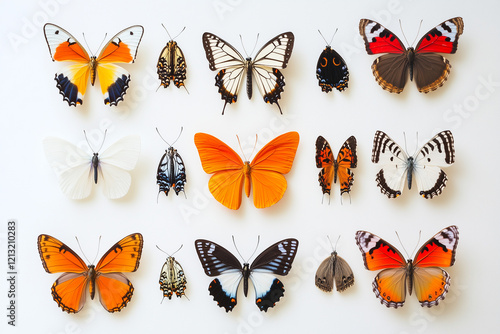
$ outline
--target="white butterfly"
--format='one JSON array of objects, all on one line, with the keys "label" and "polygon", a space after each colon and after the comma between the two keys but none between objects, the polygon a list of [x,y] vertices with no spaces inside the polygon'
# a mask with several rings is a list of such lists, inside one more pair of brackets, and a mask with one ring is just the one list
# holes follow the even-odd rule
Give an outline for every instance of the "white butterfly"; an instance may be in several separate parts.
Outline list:
[{"label": "white butterfly", "polygon": [[59,177],[59,183],[62,191],[68,198],[75,199],[83,199],[89,196],[92,187],[92,183],[102,183],[104,195],[111,199],[115,199],[120,198],[127,194],[131,184],[131,176],[128,171],[132,170],[136,165],[140,152],[141,141],[138,136],[132,135],[123,138],[114,143],[101,153],[95,152],[91,155],[79,148],[75,145],[59,138],[53,137],[48,137],[43,140],[43,146],[47,160]]},{"label": "white butterfly", "polygon": [[257,84],[265,102],[271,104],[276,103],[281,113],[281,109],[278,103],[281,93],[285,84],[284,77],[278,69],[285,69],[292,53],[294,42],[294,35],[290,32],[283,33],[275,37],[265,44],[257,53],[254,60],[249,57],[245,59],[235,48],[228,43],[212,33],[205,32],[202,38],[203,44],[209,64],[209,68],[213,71],[219,71],[215,77],[216,83],[222,98],[225,102],[222,115],[227,103],[237,102],[238,92],[244,77],[246,77],[247,83],[247,93],[249,100],[252,95],[252,75],[256,78]]},{"label": "white butterfly", "polygon": [[383,167],[377,174],[376,180],[381,192],[391,198],[395,198],[401,195],[406,181],[410,190],[414,176],[419,191],[419,195],[427,199],[432,198],[442,193],[448,179],[444,171],[439,167],[446,167],[454,163],[455,152],[454,147],[454,140],[451,131],[447,130],[439,133],[430,140],[413,156],[409,156],[387,135],[380,130],[375,133],[372,155],[372,163],[382,163]]}]

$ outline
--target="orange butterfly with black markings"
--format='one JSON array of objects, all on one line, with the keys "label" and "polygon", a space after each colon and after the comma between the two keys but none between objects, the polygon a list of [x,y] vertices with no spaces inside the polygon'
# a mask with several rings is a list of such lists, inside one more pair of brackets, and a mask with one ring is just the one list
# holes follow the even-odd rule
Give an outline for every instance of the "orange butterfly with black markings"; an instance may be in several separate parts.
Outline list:
[{"label": "orange butterfly with black markings", "polygon": [[194,139],[204,171],[209,174],[214,174],[209,181],[209,189],[215,199],[228,208],[236,210],[240,207],[242,196],[242,190],[244,185],[246,197],[249,197],[251,188],[253,188],[253,197],[255,208],[265,208],[274,205],[282,198],[287,188],[287,183],[283,174],[288,173],[291,169],[299,142],[299,134],[295,132],[288,132],[277,137],[262,148],[251,162],[247,161],[243,162],[239,155],[227,145],[213,136],[203,133],[196,133]]},{"label": "orange butterfly with black markings", "polygon": [[326,192],[329,196],[330,194],[332,183],[336,183],[339,178],[341,196],[345,193],[349,193],[354,180],[353,178],[354,174],[350,169],[357,167],[357,156],[356,151],[357,143],[354,136],[349,137],[344,143],[339,151],[336,160],[334,157],[329,143],[324,137],[318,136],[316,143],[316,164],[317,168],[322,168],[318,176],[318,180],[324,195]]},{"label": "orange butterfly with black markings", "polygon": [[411,296],[413,288],[422,307],[430,307],[438,305],[439,301],[444,299],[450,285],[450,275],[440,267],[451,267],[454,263],[459,237],[458,227],[452,225],[440,231],[425,243],[417,252],[414,259],[406,260],[396,248],[381,238],[369,232],[363,231],[358,231],[355,238],[362,255],[366,269],[371,270],[381,270],[374,279],[372,286],[375,294],[385,306],[397,308],[402,307],[405,301],[407,287]]},{"label": "orange butterfly with black markings", "polygon": [[137,25],[126,28],[114,36],[102,49],[99,56],[90,56],[77,39],[64,29],[48,22],[44,27],[44,32],[51,56],[53,61],[72,62],[68,66],[63,68],[60,73],[56,73],[55,78],[60,93],[70,106],[75,106],[83,103],[83,97],[86,91],[87,83],[90,76],[90,81],[93,86],[98,76],[105,104],[116,105],[122,101],[130,82],[130,74],[123,68],[113,63],[131,63],[135,60],[137,52],[144,30],[142,26]]},{"label": "orange butterfly with black markings", "polygon": [[43,234],[38,237],[38,248],[43,267],[49,273],[63,273],[53,284],[51,290],[53,298],[62,310],[71,313],[77,313],[83,308],[86,297],[87,286],[89,286],[90,295],[93,300],[97,290],[101,305],[110,313],[120,311],[131,299],[134,289],[132,284],[122,272],[134,272],[138,268],[143,246],[143,236],[139,233],[134,233],[117,242],[104,254],[96,266],[87,264],[69,247],[52,236]]}]

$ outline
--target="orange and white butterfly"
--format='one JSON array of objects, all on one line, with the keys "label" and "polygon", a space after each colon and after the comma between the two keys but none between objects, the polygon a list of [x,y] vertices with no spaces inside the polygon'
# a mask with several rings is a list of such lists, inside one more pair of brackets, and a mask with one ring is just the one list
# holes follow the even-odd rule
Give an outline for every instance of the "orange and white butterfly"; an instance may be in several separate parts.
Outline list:
[{"label": "orange and white butterfly", "polygon": [[450,275],[440,267],[449,267],[454,264],[456,250],[459,238],[458,228],[454,225],[443,229],[424,244],[417,252],[414,259],[406,260],[396,248],[381,238],[369,232],[363,231],[358,231],[355,237],[363,258],[366,269],[371,270],[383,270],[378,273],[372,284],[374,293],[385,306],[397,308],[404,305],[407,286],[410,296],[414,290],[421,306],[431,307],[437,305],[439,301],[444,299],[450,285]]},{"label": "orange and white butterfly", "polygon": [[72,314],[78,312],[83,308],[86,298],[87,285],[89,288],[90,296],[92,300],[97,292],[102,306],[110,313],[119,311],[128,304],[131,299],[134,289],[132,284],[122,272],[135,272],[139,266],[143,245],[143,236],[139,233],[134,233],[117,242],[104,254],[96,266],[87,264],[69,247],[52,236],[41,234],[38,238],[38,249],[44,269],[49,273],[63,273],[54,283],[51,289],[53,298],[62,310]]},{"label": "orange and white butterfly", "polygon": [[113,106],[122,101],[130,82],[130,75],[125,69],[113,63],[131,63],[135,60],[137,52],[144,30],[142,26],[137,25],[126,28],[114,36],[102,49],[99,56],[90,56],[77,39],[64,29],[48,22],[44,27],[44,32],[51,56],[53,61],[66,61],[72,63],[55,75],[57,86],[65,101],[71,106],[82,104],[89,77],[93,86],[98,76],[104,98],[104,103]]},{"label": "orange and white butterfly", "polygon": [[209,181],[209,189],[215,199],[228,208],[236,210],[240,207],[242,196],[242,189],[244,185],[246,197],[249,197],[251,188],[253,188],[253,198],[255,207],[264,208],[272,206],[282,198],[287,187],[287,183],[283,174],[288,173],[291,169],[299,142],[299,134],[295,132],[288,132],[277,137],[262,148],[251,162],[247,161],[243,162],[239,155],[227,145],[213,136],[203,133],[196,133],[194,139],[204,171],[209,174],[214,174]]}]

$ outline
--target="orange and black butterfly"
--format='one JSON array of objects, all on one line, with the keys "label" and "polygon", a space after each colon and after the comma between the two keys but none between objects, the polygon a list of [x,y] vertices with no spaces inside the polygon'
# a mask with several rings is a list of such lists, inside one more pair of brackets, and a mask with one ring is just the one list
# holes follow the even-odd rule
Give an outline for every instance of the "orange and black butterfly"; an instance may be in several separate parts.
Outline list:
[{"label": "orange and black butterfly", "polygon": [[54,283],[51,289],[53,298],[62,310],[71,313],[79,312],[85,304],[87,286],[89,286],[90,296],[93,300],[97,290],[101,305],[110,313],[120,311],[131,299],[134,289],[132,284],[122,272],[134,272],[138,268],[143,246],[143,236],[139,233],[134,233],[124,238],[112,246],[102,257],[96,266],[87,264],[69,247],[52,236],[43,234],[38,237],[38,249],[44,269],[49,273],[63,273]]},{"label": "orange and black butterfly", "polygon": [[336,159],[334,157],[330,146],[327,140],[323,136],[318,136],[316,143],[316,165],[318,168],[322,168],[318,176],[318,179],[324,195],[326,192],[329,196],[330,194],[332,182],[335,183],[339,178],[341,196],[345,193],[350,193],[354,175],[350,168],[356,168],[357,164],[357,156],[356,151],[357,143],[354,136],[349,137],[344,143],[341,148]]},{"label": "orange and black butterfly", "polygon": [[248,198],[253,187],[253,198],[255,207],[264,208],[272,206],[282,198],[287,188],[287,183],[283,174],[288,173],[291,169],[299,142],[299,134],[293,131],[278,136],[262,148],[251,162],[242,160],[237,153],[224,143],[213,136],[203,133],[197,133],[194,138],[205,173],[214,174],[209,181],[209,189],[215,199],[228,208],[236,210],[240,207],[243,187]]}]

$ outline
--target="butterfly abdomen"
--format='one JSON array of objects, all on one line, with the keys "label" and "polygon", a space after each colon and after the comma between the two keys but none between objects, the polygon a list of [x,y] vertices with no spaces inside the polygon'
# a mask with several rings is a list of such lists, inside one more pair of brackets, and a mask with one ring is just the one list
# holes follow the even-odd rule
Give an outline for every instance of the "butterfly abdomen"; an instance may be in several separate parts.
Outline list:
[{"label": "butterfly abdomen", "polygon": [[406,52],[406,55],[408,63],[410,77],[410,81],[413,81],[413,67],[415,56],[415,52],[413,47],[409,47]]},{"label": "butterfly abdomen", "polygon": [[243,167],[243,171],[245,179],[244,183],[245,191],[246,196],[249,197],[251,188],[251,167],[249,161],[246,161],[244,166]]},{"label": "butterfly abdomen", "polygon": [[92,167],[94,175],[94,181],[96,185],[98,181],[98,172],[99,162],[98,153],[94,153],[91,163],[92,163]]},{"label": "butterfly abdomen", "polygon": [[414,169],[415,171],[415,162],[413,158],[414,157],[409,157],[407,161],[407,167],[406,165],[407,175],[408,189],[411,189],[413,174]]},{"label": "butterfly abdomen", "polygon": [[89,291],[91,299],[93,300],[95,295],[96,289],[95,282],[97,277],[97,273],[94,265],[89,265],[88,268],[88,279],[87,277],[89,284]]},{"label": "butterfly abdomen", "polygon": [[89,63],[90,71],[90,77],[91,85],[93,86],[95,82],[96,76],[96,72],[98,64],[98,63],[95,56],[92,56]]},{"label": "butterfly abdomen", "polygon": [[248,58],[246,58],[246,65],[245,63],[247,78],[245,79],[247,79],[246,83],[247,93],[248,98],[251,99],[252,95],[252,61],[250,57]]}]

